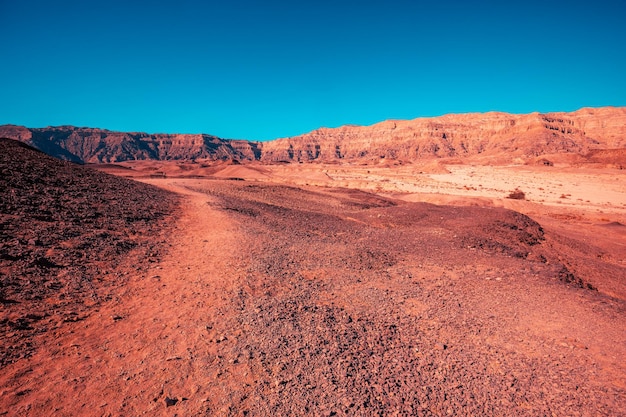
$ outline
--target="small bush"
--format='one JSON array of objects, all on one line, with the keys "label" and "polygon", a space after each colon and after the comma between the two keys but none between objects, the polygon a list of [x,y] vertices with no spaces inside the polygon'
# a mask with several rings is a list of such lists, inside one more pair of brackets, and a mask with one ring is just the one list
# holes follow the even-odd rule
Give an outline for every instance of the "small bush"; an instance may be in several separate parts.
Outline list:
[{"label": "small bush", "polygon": [[507,198],[511,199],[524,200],[525,200],[525,193],[519,189],[516,189],[510,193]]}]

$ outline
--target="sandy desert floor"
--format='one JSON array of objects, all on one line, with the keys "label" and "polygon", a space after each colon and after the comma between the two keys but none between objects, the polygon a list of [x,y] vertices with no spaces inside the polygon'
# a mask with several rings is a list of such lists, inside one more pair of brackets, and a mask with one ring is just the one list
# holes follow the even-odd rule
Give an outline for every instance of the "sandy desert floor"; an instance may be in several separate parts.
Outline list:
[{"label": "sandy desert floor", "polygon": [[[230,166],[194,171],[171,164],[127,169],[107,166],[106,170],[175,192],[182,198],[162,256],[141,270],[122,262],[110,276],[124,272],[128,278],[106,302],[96,304],[80,321],[64,323],[57,331],[39,334],[35,354],[5,367],[0,378],[0,414],[9,415],[325,415],[579,415],[626,415],[626,184],[620,171],[515,167],[448,166],[442,167],[354,167],[299,165],[263,166]],[[505,198],[516,187],[525,192],[525,201]],[[164,172],[166,178],[146,178],[150,172]]]},{"label": "sandy desert floor", "polygon": [[626,184],[623,180],[625,175],[623,170],[589,165],[579,167],[566,164],[551,166],[529,165],[508,165],[502,166],[474,165],[440,161],[432,161],[419,164],[397,165],[340,165],[306,164],[204,166],[200,164],[146,161],[136,161],[101,167],[105,171],[128,177],[144,177],[156,173],[172,177],[216,178],[239,178],[251,181],[289,184],[303,186],[344,187],[389,194],[410,201],[430,200],[447,203],[491,205],[505,206],[516,210],[533,206],[526,203],[521,204],[506,198],[512,191],[519,189],[525,193],[525,201],[538,204],[537,213],[545,211],[576,211],[590,218],[601,220],[610,218],[620,221],[626,219]]},{"label": "sandy desert floor", "polygon": [[[626,267],[626,185],[624,170],[591,164],[580,166],[564,163],[552,166],[534,165],[508,165],[496,166],[473,164],[462,164],[456,161],[434,160],[418,164],[396,165],[341,165],[303,164],[203,166],[202,164],[142,161],[107,167],[108,171],[123,176],[141,178],[157,172],[168,177],[189,177],[213,179],[240,179],[255,183],[279,184],[320,189],[354,189],[367,191],[396,200],[456,206],[503,207],[528,215],[545,227],[582,242],[593,242],[596,256],[611,260],[621,267]],[[625,279],[619,274],[613,281],[610,292],[624,294]],[[517,189],[524,193],[524,199],[506,198]],[[571,262],[585,263],[579,259]]]}]

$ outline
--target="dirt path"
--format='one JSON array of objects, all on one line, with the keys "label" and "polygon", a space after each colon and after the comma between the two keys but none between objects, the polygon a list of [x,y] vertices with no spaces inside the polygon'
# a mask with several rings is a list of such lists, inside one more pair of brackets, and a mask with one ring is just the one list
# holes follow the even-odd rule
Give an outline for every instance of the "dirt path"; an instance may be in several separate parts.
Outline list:
[{"label": "dirt path", "polygon": [[[309,189],[236,181],[167,179],[150,181],[184,196],[180,216],[172,232],[168,254],[144,275],[131,278],[114,299],[81,321],[67,325],[48,337],[36,355],[7,367],[0,379],[0,407],[9,415],[165,415],[170,416],[225,415],[407,415],[439,416],[450,415],[622,415],[626,410],[624,302],[603,293],[560,282],[563,268],[539,225],[521,214],[497,208],[451,207],[393,201],[360,191],[341,189]],[[133,265],[125,265],[127,274],[133,274]]]},{"label": "dirt path", "polygon": [[229,253],[237,248],[237,228],[224,213],[210,208],[208,196],[168,182],[164,187],[184,196],[181,215],[172,237],[168,256],[149,271],[147,275],[131,280],[114,301],[105,305],[82,321],[71,324],[71,334],[60,328],[55,342],[46,344],[29,360],[8,368],[1,379],[2,393],[2,407],[8,415],[172,415],[165,403],[167,397],[177,402],[175,411],[181,415],[199,414],[203,409],[203,404],[213,389],[207,375],[217,358],[215,341],[220,339],[220,316],[226,314],[227,304],[224,299],[232,284],[229,274]]}]

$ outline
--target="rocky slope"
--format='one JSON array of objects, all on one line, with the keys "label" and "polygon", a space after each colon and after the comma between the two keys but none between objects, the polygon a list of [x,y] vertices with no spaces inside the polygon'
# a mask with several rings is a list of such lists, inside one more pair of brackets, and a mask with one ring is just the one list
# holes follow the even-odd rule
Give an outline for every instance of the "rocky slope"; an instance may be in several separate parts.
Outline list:
[{"label": "rocky slope", "polygon": [[105,174],[82,166],[52,158],[16,141],[0,139],[0,368],[21,358],[29,357],[37,348],[35,336],[61,328],[67,323],[81,321],[86,314],[108,298],[111,290],[125,284],[127,276],[111,275],[112,267],[129,261],[139,270],[147,267],[158,253],[159,234],[168,230],[167,221],[176,208],[177,197],[154,187]]},{"label": "rocky slope", "polygon": [[196,159],[277,162],[289,161],[306,162],[335,162],[339,161],[364,162],[387,160],[413,161],[426,158],[484,156],[509,160],[517,158],[527,159],[552,154],[586,155],[598,149],[617,149],[626,147],[626,107],[607,107],[593,109],[587,108],[571,113],[557,113],[517,115],[496,112],[464,114],[409,120],[387,121],[370,126],[344,126],[337,128],[322,128],[304,135],[261,143],[238,140],[227,140],[208,135],[158,134],[114,132],[106,130],[68,126],[41,128],[28,128],[10,125],[0,126],[0,136],[23,141],[47,153],[64,159],[90,163],[117,162],[131,160],[192,160]]},{"label": "rocky slope", "polygon": [[258,143],[239,140],[227,140],[204,134],[155,134],[116,132],[107,130],[66,126],[39,128],[27,128],[19,126],[6,125],[0,127],[0,136],[24,142],[53,156],[72,161],[90,163],[117,162],[131,160],[190,160],[197,159],[220,160],[253,160],[261,157]]},{"label": "rocky slope", "polygon": [[286,138],[264,143],[262,157],[263,161],[319,161],[330,162],[338,160],[379,160],[383,158],[408,161],[432,157],[463,157],[481,155],[493,157],[520,157],[525,158],[558,153],[586,154],[593,149],[623,148],[626,144],[626,108],[583,109],[570,113],[558,113],[517,115],[493,112],[481,114],[475,113],[409,120],[387,121],[370,126],[345,126],[333,129],[323,128],[301,136]]}]

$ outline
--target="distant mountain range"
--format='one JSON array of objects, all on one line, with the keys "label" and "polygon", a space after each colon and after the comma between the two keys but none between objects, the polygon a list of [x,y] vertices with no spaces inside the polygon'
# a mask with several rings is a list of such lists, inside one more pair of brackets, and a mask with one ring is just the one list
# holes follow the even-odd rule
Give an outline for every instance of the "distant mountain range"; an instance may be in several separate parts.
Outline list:
[{"label": "distant mountain range", "polygon": [[300,136],[264,142],[225,139],[203,134],[157,134],[117,132],[102,129],[67,126],[33,128],[11,125],[0,126],[0,137],[19,140],[58,158],[84,163],[105,163],[135,160],[219,160],[275,162],[365,162],[385,160],[409,162],[422,159],[481,157],[508,159],[520,158],[527,159],[556,154],[573,154],[586,155],[601,150],[626,148],[626,107],[606,107],[602,108],[586,108],[570,113],[535,113],[520,115],[496,112],[463,114],[408,120],[386,121],[370,126],[345,126],[337,128],[322,128]]},{"label": "distant mountain range", "polygon": [[243,140],[225,140],[214,136],[202,134],[153,134],[129,132],[118,132],[101,129],[67,126],[39,128],[29,128],[11,125],[0,126],[0,137],[19,140],[28,144],[48,154],[59,158],[82,163],[104,163],[137,160],[193,160],[197,159],[218,160],[256,160],[261,158],[260,144]]}]

